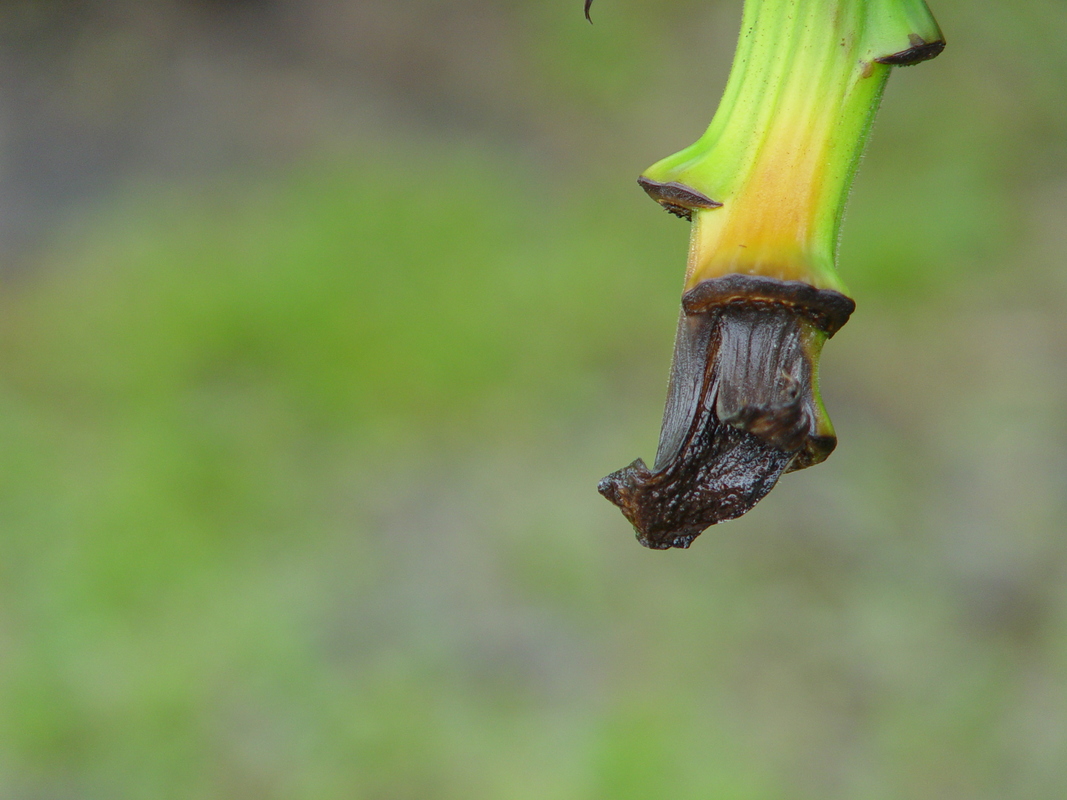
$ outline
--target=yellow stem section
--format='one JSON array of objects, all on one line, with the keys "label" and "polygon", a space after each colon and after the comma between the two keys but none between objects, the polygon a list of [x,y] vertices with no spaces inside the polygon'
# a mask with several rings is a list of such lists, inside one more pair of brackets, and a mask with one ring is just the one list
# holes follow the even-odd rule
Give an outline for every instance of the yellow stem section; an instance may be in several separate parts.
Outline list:
[{"label": "yellow stem section", "polygon": [[713,197],[723,203],[723,208],[694,212],[686,290],[700,281],[732,273],[764,275],[785,280],[802,280],[821,288],[845,290],[834,270],[838,221],[870,119],[856,120],[852,113],[857,100],[867,105],[872,116],[890,68],[880,64],[854,64],[836,96],[822,92],[789,91],[789,84],[803,82],[804,74],[785,75],[779,101],[747,167],[730,188]]},{"label": "yellow stem section", "polygon": [[707,131],[694,145],[652,166],[644,176],[657,183],[679,183],[723,204],[720,208],[694,208],[686,290],[705,279],[736,273],[805,281],[819,288],[846,291],[834,268],[837,233],[847,194],[892,63],[912,63],[902,54],[919,44],[944,40],[923,0],[746,0],[735,62],[720,105]]}]

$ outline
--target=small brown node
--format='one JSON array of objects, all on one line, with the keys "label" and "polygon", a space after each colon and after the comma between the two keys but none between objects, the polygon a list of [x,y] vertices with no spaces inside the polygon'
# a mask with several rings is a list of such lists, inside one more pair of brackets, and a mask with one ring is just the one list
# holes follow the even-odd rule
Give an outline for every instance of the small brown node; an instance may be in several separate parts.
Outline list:
[{"label": "small brown node", "polygon": [[910,48],[896,53],[875,59],[879,63],[895,66],[910,66],[937,57],[944,49],[947,43],[942,39],[931,42],[927,42],[917,34],[909,34],[909,40]]},{"label": "small brown node", "polygon": [[714,200],[695,190],[678,182],[658,182],[642,176],[638,178],[638,183],[650,197],[666,209],[669,213],[687,220],[691,220],[693,211],[699,209],[712,209],[722,207],[722,203]]}]

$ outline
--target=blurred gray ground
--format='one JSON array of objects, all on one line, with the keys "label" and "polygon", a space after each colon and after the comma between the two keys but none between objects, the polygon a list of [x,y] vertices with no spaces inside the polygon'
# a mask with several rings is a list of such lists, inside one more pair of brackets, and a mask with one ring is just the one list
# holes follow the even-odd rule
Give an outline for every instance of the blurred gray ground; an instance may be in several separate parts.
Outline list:
[{"label": "blurred gray ground", "polygon": [[[535,24],[548,13],[573,22],[575,3],[555,2],[533,15],[520,4],[482,0],[387,2],[379,0],[11,0],[0,12],[0,68],[5,76],[0,92],[0,246],[9,265],[57,219],[83,204],[98,200],[123,182],[163,180],[282,163],[359,136],[391,137],[406,130],[431,131],[438,137],[480,137],[558,166],[583,157],[587,117],[612,106],[611,96],[598,96],[579,78],[563,97],[544,94],[566,82],[565,67],[530,60],[539,32],[552,36],[558,22]],[[710,6],[695,15],[711,23],[700,41],[702,49],[733,47],[735,10]],[[672,21],[671,32],[685,46],[685,15],[675,6],[656,21],[655,30]],[[612,69],[589,58],[573,69]],[[631,7],[605,6],[603,14],[633,13]],[[713,79],[726,68],[721,62],[709,70]],[[593,81],[611,90],[618,81]],[[561,113],[560,101],[572,103],[568,113]],[[686,2],[689,17],[700,3]]]},{"label": "blurred gray ground", "polygon": [[[4,245],[16,253],[63,213],[88,201],[99,200],[125,179],[160,180],[289,159],[332,134],[340,137],[351,123],[367,123],[373,97],[402,101],[406,93],[426,92],[418,83],[433,77],[411,69],[394,37],[391,48],[374,47],[383,32],[363,21],[329,24],[336,14],[361,17],[376,10],[365,4],[278,3],[250,0],[230,2],[29,2],[8,3],[3,12],[2,68],[6,77],[0,103],[4,163],[0,216]],[[399,63],[380,63],[390,52]]]},{"label": "blurred gray ground", "polygon": [[590,28],[577,2],[206,2],[11,2],[0,8],[0,370],[0,798],[78,798],[738,798],[1060,798],[1067,780],[1067,277],[1067,17],[1060,2],[937,1],[934,9],[950,41],[942,58],[893,75],[844,224],[840,268],[859,310],[824,352],[823,390],[841,445],[825,465],[787,477],[748,517],[708,531],[684,554],[642,551],[618,512],[595,493],[597,478],[654,450],[685,254],[685,226],[654,207],[633,183],[641,168],[695,139],[709,119],[729,67],[741,3],[598,0]]}]

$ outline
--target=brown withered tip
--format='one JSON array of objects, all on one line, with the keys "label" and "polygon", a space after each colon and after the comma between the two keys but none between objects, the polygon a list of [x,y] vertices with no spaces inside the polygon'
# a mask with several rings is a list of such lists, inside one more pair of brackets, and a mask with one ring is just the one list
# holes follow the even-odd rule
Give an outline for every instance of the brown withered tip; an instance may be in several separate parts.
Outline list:
[{"label": "brown withered tip", "polygon": [[634,526],[639,542],[652,549],[685,548],[707,527],[745,514],[774,487],[781,474],[821,462],[837,445],[817,394],[817,361],[823,341],[846,322],[855,304],[839,292],[818,289],[803,283],[756,276],[732,275],[702,282],[684,295],[657,458],[652,470],[640,459],[599,481],[598,491],[617,506]]},{"label": "brown withered tip", "polygon": [[585,18],[592,24],[591,16],[590,15],[590,11],[593,0],[585,0],[585,4],[584,8]]},{"label": "brown withered tip", "polygon": [[700,209],[712,209],[722,207],[722,203],[714,200],[695,190],[678,182],[657,182],[642,176],[636,181],[650,197],[666,209],[669,213],[687,220],[691,220],[693,210]]},{"label": "brown withered tip", "polygon": [[927,42],[921,37],[916,34],[909,34],[909,41],[910,47],[897,53],[875,59],[879,63],[895,66],[911,66],[935,58],[944,50],[946,43],[943,39],[931,42]]}]

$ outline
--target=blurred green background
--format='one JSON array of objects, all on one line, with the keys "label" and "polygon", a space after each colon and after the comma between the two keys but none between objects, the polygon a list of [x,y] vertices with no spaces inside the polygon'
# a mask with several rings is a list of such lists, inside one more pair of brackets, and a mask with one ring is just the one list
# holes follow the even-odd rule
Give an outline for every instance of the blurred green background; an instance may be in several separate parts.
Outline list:
[{"label": "blurred green background", "polygon": [[270,798],[385,800],[1063,798],[1067,783],[1067,18],[1061,1],[938,0],[933,6],[950,43],[941,59],[894,73],[845,221],[840,268],[859,310],[823,356],[824,392],[841,444],[827,464],[790,476],[746,518],[709,530],[690,551],[648,552],[594,487],[601,476],[655,450],[686,249],[686,226],[654,207],[633,183],[641,169],[696,139],[710,118],[730,65],[740,0],[597,0],[590,28],[577,0],[520,3],[501,0],[11,0],[0,7],[0,656],[0,798]]}]

